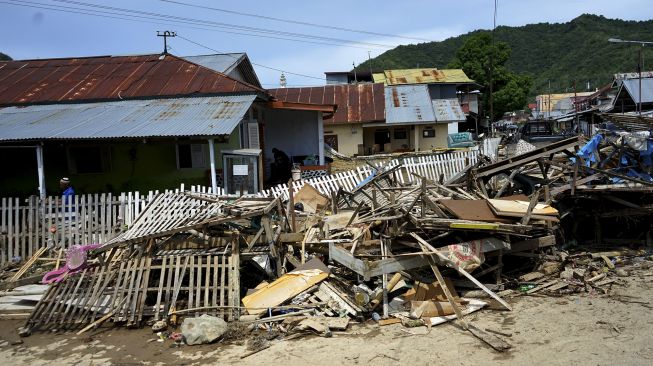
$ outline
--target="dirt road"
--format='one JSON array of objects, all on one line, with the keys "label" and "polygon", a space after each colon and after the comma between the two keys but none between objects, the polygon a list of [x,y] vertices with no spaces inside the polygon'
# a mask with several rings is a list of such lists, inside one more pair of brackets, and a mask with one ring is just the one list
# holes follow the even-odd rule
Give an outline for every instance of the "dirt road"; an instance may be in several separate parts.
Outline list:
[{"label": "dirt road", "polygon": [[469,317],[479,327],[491,327],[513,335],[503,338],[513,345],[513,349],[503,353],[496,352],[476,338],[452,324],[439,325],[428,332],[426,328],[405,328],[398,324],[380,327],[372,322],[353,326],[347,332],[337,333],[331,339],[312,336],[286,341],[273,341],[270,348],[242,360],[240,356],[246,353],[245,346],[236,344],[227,345],[219,344],[175,348],[169,340],[163,343],[149,340],[156,339],[150,330],[102,329],[79,336],[72,334],[38,333],[24,339],[22,344],[11,344],[19,339],[14,331],[23,321],[0,321],[0,357],[3,365],[168,365],[232,364],[245,365],[377,365],[417,365],[428,364],[467,365],[507,364],[516,365],[653,365],[653,359],[653,317],[650,312],[653,305],[652,273],[650,269],[633,273],[624,280],[625,284],[612,286],[612,296],[590,295],[585,294],[560,297],[521,297],[513,299],[513,312],[483,310]]}]

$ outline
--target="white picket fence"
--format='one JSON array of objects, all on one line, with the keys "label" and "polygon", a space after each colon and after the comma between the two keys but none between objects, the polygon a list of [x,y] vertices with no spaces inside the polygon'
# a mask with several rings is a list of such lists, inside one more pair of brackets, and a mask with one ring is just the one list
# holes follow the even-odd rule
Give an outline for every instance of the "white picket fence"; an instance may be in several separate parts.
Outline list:
[{"label": "white picket fence", "polygon": [[[0,267],[9,261],[20,261],[31,257],[35,251],[44,246],[67,248],[74,244],[84,244],[103,243],[131,224],[159,191],[150,191],[145,194],[138,192],[129,192],[116,195],[109,193],[103,193],[76,195],[69,200],[64,200],[60,197],[51,196],[42,201],[36,195],[25,199],[0,197]],[[203,193],[211,193],[211,187],[193,186],[187,188],[182,184],[178,189],[165,191],[173,191],[177,192],[186,190]],[[220,188],[218,194],[224,193]]]},{"label": "white picket fence", "polygon": [[[409,184],[415,182],[416,178],[412,173],[434,180],[438,180],[442,174],[445,180],[464,169],[468,165],[478,162],[479,150],[474,150],[401,158],[392,160],[386,163],[376,163],[377,167],[386,166],[391,167],[401,164],[401,168],[395,171],[395,177],[400,183]],[[351,191],[363,180],[371,174],[372,169],[368,164],[352,170],[331,175],[293,182],[292,187],[294,194],[306,184],[310,184],[323,194],[328,195],[338,191],[341,187],[345,190]],[[257,194],[262,197],[280,197],[288,200],[288,184],[281,184]]]},{"label": "white picket fence", "polygon": [[[107,193],[76,195],[68,202],[62,201],[61,197],[48,197],[44,202],[34,196],[27,199],[11,198],[0,198],[0,266],[10,261],[24,260],[31,257],[36,250],[43,246],[67,248],[74,244],[84,244],[103,243],[116,235],[134,222],[140,213],[159,191],[150,191],[144,194],[137,192],[130,192],[114,195]],[[408,185],[417,179],[412,173],[434,180],[439,180],[441,175],[446,179],[461,171],[467,166],[478,161],[479,151],[475,150],[394,159],[384,164],[378,162],[377,167],[402,165],[394,173],[397,180]],[[371,174],[372,167],[365,165],[350,171],[294,182],[292,186],[293,192],[297,192],[303,185],[309,183],[322,193],[328,195],[341,189],[350,191]],[[288,184],[282,184],[258,193],[260,197],[275,197],[288,198]],[[212,193],[211,187],[197,186],[186,187],[182,184],[178,189],[165,191],[187,191],[205,193]],[[219,188],[217,194],[224,195],[223,189]]]}]

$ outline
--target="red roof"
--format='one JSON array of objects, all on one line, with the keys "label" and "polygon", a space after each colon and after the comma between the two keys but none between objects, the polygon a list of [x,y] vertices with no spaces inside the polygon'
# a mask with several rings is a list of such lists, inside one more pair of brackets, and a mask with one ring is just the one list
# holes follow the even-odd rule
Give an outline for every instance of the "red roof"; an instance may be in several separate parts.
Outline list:
[{"label": "red roof", "polygon": [[367,84],[341,84],[313,87],[291,88],[281,88],[268,90],[269,94],[281,101],[288,102],[328,105],[337,105],[337,109],[332,119],[325,120],[326,123],[333,123],[337,124],[348,123],[359,123],[381,121],[385,119],[384,84],[381,83]]},{"label": "red roof", "polygon": [[90,101],[190,95],[195,94],[248,93],[266,92],[258,87],[230,78],[223,74],[172,55],[161,56],[157,54],[136,56],[106,56],[75,58],[33,60],[0,62],[0,105],[12,105],[62,102],[63,101]]}]

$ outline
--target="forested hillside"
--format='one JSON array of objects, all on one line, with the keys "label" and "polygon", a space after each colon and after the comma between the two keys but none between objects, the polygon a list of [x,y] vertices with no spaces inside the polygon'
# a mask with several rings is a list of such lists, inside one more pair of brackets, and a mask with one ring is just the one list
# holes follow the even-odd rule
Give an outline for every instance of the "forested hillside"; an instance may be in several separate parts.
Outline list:
[{"label": "forested hillside", "polygon": [[[533,95],[547,92],[550,80],[552,92],[572,91],[576,79],[578,91],[586,90],[588,81],[592,90],[611,80],[615,72],[632,72],[636,70],[640,44],[610,43],[606,39],[613,37],[631,40],[653,41],[653,20],[645,21],[626,21],[585,14],[567,23],[542,23],[516,27],[501,26],[496,28],[495,40],[507,42],[512,50],[511,55],[506,64],[508,70],[519,73],[526,73],[532,77],[533,83],[530,94]],[[378,69],[429,67],[445,68],[453,61],[455,53],[470,36],[488,30],[478,30],[456,37],[447,39],[441,42],[433,42],[397,47],[371,60],[373,68]],[[653,47],[644,47],[644,69],[653,71]],[[358,67],[366,71],[369,67],[366,61]]]}]

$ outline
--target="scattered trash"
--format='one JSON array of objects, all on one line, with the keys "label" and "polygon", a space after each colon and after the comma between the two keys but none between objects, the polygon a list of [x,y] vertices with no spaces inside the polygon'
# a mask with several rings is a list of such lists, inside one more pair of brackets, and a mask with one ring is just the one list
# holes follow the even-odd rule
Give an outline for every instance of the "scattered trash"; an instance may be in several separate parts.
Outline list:
[{"label": "scattered trash", "polygon": [[[650,269],[650,252],[635,249],[651,242],[650,220],[653,213],[653,179],[646,173],[652,169],[639,140],[623,135],[603,135],[587,143],[580,137],[567,138],[539,148],[520,142],[521,153],[506,160],[480,159],[447,180],[431,180],[413,173],[410,182],[398,165],[379,166],[350,192],[341,189],[329,197],[307,183],[297,193],[287,192],[288,199],[244,196],[238,198],[186,192],[158,194],[132,225],[98,246],[75,246],[64,263],[61,249],[42,249],[20,267],[14,263],[4,268],[2,290],[20,289],[18,282],[50,271],[45,279],[49,284],[35,299],[20,335],[25,337],[34,331],[97,327],[104,321],[131,326],[151,325],[159,343],[171,338],[176,346],[249,340],[245,357],[269,348],[272,341],[288,341],[311,333],[326,337],[348,330],[351,322],[375,321],[379,326],[430,327],[450,321],[457,321],[464,330],[499,352],[513,347],[495,335],[510,337],[512,333],[488,327],[478,328],[469,314],[485,309],[512,310],[510,299],[517,296],[561,296],[581,292],[606,295],[632,273],[633,266]],[[616,217],[629,217],[628,228],[609,224]],[[637,230],[639,236],[632,241],[625,236]],[[628,241],[630,249],[616,244]]]}]

